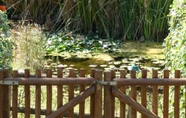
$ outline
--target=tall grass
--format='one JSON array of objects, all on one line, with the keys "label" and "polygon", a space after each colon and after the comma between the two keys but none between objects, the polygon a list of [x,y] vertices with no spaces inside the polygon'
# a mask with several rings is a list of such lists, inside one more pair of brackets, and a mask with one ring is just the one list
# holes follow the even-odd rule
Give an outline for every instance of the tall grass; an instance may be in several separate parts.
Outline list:
[{"label": "tall grass", "polygon": [[11,37],[14,42],[15,46],[15,50],[13,51],[14,55],[13,66],[12,64],[13,69],[23,69],[27,68],[31,70],[32,72],[36,69],[38,68],[43,69],[44,64],[43,60],[46,52],[45,51],[44,44],[46,44],[46,39],[44,35],[41,33],[43,33],[41,27],[36,24],[30,24],[26,26],[18,25],[15,27],[11,29],[12,35]]},{"label": "tall grass", "polygon": [[[31,19],[36,22],[43,24],[48,20],[51,20],[52,26],[50,30],[57,30],[55,29],[62,30],[60,29],[74,30],[74,31],[86,34],[94,34],[96,33],[102,36],[109,38],[122,38],[125,40],[138,39],[143,36],[147,40],[160,40],[164,38],[168,33],[167,16],[169,9],[170,4],[172,4],[172,0],[164,0],[166,1],[158,0],[116,0],[71,0],[65,0],[61,1],[57,0],[48,1],[41,0],[37,1],[33,0],[25,0],[17,2],[17,7],[13,7],[19,12],[23,13],[24,18]],[[6,1],[9,2],[9,0]]]}]

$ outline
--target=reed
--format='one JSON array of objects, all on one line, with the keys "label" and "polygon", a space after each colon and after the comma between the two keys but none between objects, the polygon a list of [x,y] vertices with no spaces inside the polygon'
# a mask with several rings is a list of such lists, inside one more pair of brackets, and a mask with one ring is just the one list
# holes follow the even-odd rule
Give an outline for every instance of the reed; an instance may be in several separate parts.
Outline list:
[{"label": "reed", "polygon": [[[167,15],[169,11],[169,7],[172,3],[172,0],[164,0],[166,1],[158,0],[129,0],[85,0],[66,0],[62,1],[56,0],[48,1],[44,2],[44,0],[35,1],[33,0],[28,0],[28,2],[23,1],[19,1],[17,6],[22,6],[20,7],[15,7],[15,9],[22,13],[28,13],[33,20],[34,21],[43,24],[49,19],[52,25],[52,30],[57,28],[64,29],[73,30],[80,33],[89,34],[98,34],[105,37],[110,38],[122,38],[122,36],[124,40],[135,40],[143,37],[147,40],[155,40],[159,41],[166,37],[168,32]],[[11,1],[7,0],[7,3]]]}]

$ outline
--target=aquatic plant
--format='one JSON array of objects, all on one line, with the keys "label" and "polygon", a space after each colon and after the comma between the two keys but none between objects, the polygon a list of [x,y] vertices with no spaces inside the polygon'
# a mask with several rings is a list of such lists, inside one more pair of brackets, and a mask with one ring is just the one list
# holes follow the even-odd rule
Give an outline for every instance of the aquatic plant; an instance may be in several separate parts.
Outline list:
[{"label": "aquatic plant", "polygon": [[67,52],[71,53],[78,54],[78,52],[85,53],[85,54],[92,53],[96,53],[100,52],[111,53],[118,50],[117,49],[124,43],[120,40],[115,40],[101,39],[97,36],[96,35],[92,37],[85,36],[81,35],[75,35],[74,33],[73,37],[71,33],[64,34],[66,33],[54,33],[50,34],[47,34],[47,42],[45,46],[46,50],[47,50],[47,54],[53,56],[59,56],[63,57],[63,52]]}]

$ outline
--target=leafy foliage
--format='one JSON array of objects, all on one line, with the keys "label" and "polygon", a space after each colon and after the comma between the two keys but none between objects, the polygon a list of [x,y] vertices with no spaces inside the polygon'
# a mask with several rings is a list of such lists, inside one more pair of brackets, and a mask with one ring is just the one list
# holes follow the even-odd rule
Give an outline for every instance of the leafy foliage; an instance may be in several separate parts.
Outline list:
[{"label": "leafy foliage", "polygon": [[6,68],[10,69],[11,67],[11,62],[13,57],[12,56],[13,42],[10,36],[9,29],[9,27],[7,23],[8,22],[7,19],[7,15],[3,12],[0,9],[0,53],[1,51],[0,56],[0,68],[2,69]]},{"label": "leafy foliage", "polygon": [[[166,65],[169,69],[173,70],[180,69],[182,73],[182,76],[185,76],[186,66],[186,33],[185,35],[186,29],[186,1],[184,0],[174,0],[173,4],[172,4],[169,16],[169,21],[170,29],[169,27],[170,32],[168,36],[166,38],[164,44],[165,53]],[[182,86],[180,90],[181,90],[180,93],[180,117],[185,117],[185,95],[185,90],[186,88]],[[169,113],[173,116],[174,113],[172,109]],[[171,94],[170,92],[170,97],[174,97],[172,92]],[[173,98],[170,102],[172,104],[174,104]]]},{"label": "leafy foliage", "polygon": [[94,37],[90,37],[82,36],[78,35],[72,36],[72,34],[66,34],[66,35],[62,33],[52,33],[54,34],[49,34],[47,40],[48,40],[46,46],[47,53],[48,55],[57,56],[52,54],[54,54],[53,52],[57,52],[55,54],[59,54],[62,52],[76,53],[79,52],[89,53],[104,52],[111,52],[115,51],[121,46],[122,42],[121,40],[116,40],[100,39],[96,34]]},{"label": "leafy foliage", "polygon": [[170,32],[169,34],[165,40],[164,47],[165,45],[165,56],[167,65],[165,66],[169,67],[173,70],[179,69],[183,71],[184,73],[186,70],[186,36],[185,31],[186,33],[186,6],[185,2],[181,3],[182,2],[177,2],[177,0],[175,0],[173,5],[172,6],[169,16],[170,18],[169,22],[170,28],[169,27]]}]

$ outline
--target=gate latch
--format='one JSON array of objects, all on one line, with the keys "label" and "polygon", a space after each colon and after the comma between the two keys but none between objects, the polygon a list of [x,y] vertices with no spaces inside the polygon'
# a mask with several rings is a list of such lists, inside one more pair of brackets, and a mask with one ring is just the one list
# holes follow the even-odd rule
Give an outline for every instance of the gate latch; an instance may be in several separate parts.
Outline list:
[{"label": "gate latch", "polygon": [[102,81],[96,80],[96,82],[95,83],[103,85],[109,85],[113,86],[117,85],[117,82],[113,81]]},{"label": "gate latch", "polygon": [[5,85],[18,85],[18,81],[14,81],[4,80],[0,80],[0,84]]}]

